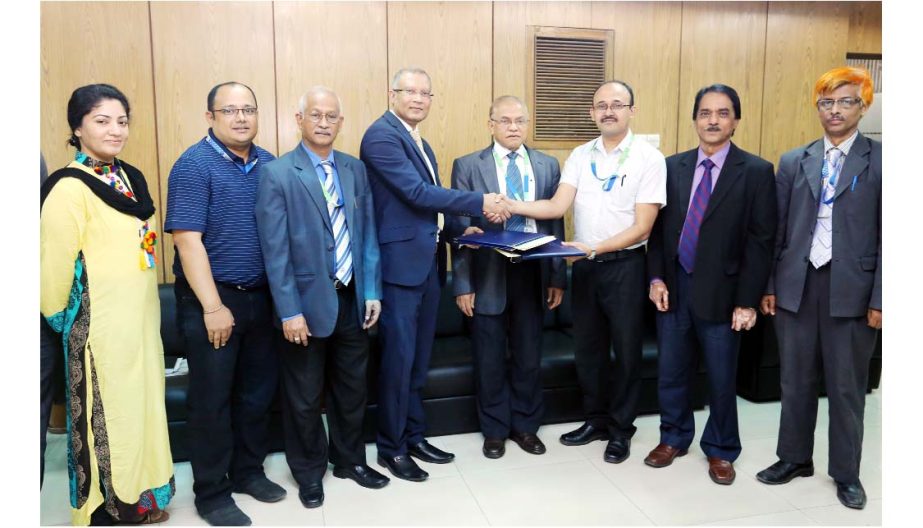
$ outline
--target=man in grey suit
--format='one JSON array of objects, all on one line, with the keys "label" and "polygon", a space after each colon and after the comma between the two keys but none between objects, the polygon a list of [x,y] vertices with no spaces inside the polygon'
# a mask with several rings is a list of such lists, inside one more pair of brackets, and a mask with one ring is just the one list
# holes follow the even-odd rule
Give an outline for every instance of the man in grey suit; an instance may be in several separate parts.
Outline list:
[{"label": "man in grey suit", "polygon": [[[458,307],[466,316],[471,317],[478,415],[482,432],[485,438],[482,450],[487,458],[499,458],[505,454],[505,439],[510,438],[528,453],[539,455],[547,450],[536,434],[543,415],[541,376],[541,332],[544,314],[543,301],[550,311],[560,305],[566,283],[564,259],[547,259],[515,263],[493,250],[462,247],[452,252],[453,287]],[[508,95],[497,98],[491,105],[488,125],[494,140],[491,146],[455,160],[452,172],[452,188],[480,193],[498,193],[512,200],[529,201],[552,198],[557,188],[560,176],[559,163],[555,158],[526,147],[529,117],[527,106],[521,99]],[[564,235],[563,220],[536,220],[514,215],[502,225],[490,223],[480,217],[456,217],[458,231],[465,229],[467,233],[501,229],[550,234],[562,240]],[[507,344],[510,352],[507,362]]]},{"label": "man in grey suit", "polygon": [[[381,309],[381,275],[373,206],[365,167],[360,160],[332,148],[343,119],[339,97],[326,87],[313,87],[302,97],[296,117],[303,139],[291,152],[266,165],[259,187],[255,211],[262,249],[277,319],[285,339],[282,351],[283,420],[287,461],[299,488],[299,497],[306,508],[322,506],[324,498],[322,482],[329,460],[334,466],[333,476],[351,479],[366,488],[382,488],[390,480],[367,465],[362,435],[367,396],[366,373],[369,351],[367,330],[377,322]],[[321,418],[321,396],[324,385],[330,448]]]},{"label": "man in grey suit", "polygon": [[858,124],[872,102],[872,82],[867,70],[844,67],[825,72],[815,84],[814,93],[819,120],[825,131],[824,137],[782,155],[776,178],[779,214],[774,271],[761,304],[761,312],[774,315],[780,353],[782,405],[777,454],[780,460],[756,476],[766,484],[783,484],[798,476],[813,476],[812,453],[818,401],[818,381],[823,374],[829,405],[829,475],[835,480],[839,502],[850,508],[862,509],[867,499],[859,478],[865,398],[869,364],[882,319],[881,216],[881,144],[858,133]]}]

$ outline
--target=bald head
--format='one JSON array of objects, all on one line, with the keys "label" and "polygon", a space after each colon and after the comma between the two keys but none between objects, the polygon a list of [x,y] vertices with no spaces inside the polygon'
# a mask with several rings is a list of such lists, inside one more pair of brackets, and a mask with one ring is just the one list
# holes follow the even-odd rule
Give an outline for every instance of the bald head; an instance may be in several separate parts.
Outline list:
[{"label": "bald head", "polygon": [[338,106],[338,110],[342,113],[343,106],[339,96],[331,89],[325,86],[319,85],[315,85],[310,88],[300,97],[298,107],[300,112],[304,114],[308,106],[310,99],[326,95],[335,98]]}]

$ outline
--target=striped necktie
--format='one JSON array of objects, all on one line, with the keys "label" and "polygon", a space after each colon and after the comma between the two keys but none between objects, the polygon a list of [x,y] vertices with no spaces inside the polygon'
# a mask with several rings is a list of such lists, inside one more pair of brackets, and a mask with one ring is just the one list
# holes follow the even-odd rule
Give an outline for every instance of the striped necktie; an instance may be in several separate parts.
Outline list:
[{"label": "striped necktie", "polygon": [[[506,194],[510,199],[524,201],[525,199],[523,188],[522,178],[516,162],[517,152],[510,152],[507,156],[509,160],[507,168],[506,181]],[[525,217],[518,215],[512,215],[506,222],[506,229],[510,231],[525,231]]]},{"label": "striped necktie", "polygon": [[835,189],[841,168],[840,162],[843,152],[837,148],[831,148],[828,152],[823,165],[821,195],[810,253],[810,260],[815,268],[819,268],[831,261],[832,253],[832,220],[833,198],[835,194]]},{"label": "striped necktie", "polygon": [[324,159],[321,164],[325,174],[324,186],[328,212],[332,227],[335,244],[335,255],[334,259],[335,275],[344,285],[349,284],[352,277],[352,259],[350,245],[350,238],[345,218],[343,203],[338,195],[334,181],[332,162]]},{"label": "striped necktie", "polygon": [[714,162],[707,158],[700,164],[704,167],[704,173],[689,205],[682,232],[678,252],[679,262],[689,275],[693,273],[697,245],[700,227],[707,208],[712,190],[712,170],[715,166]]}]

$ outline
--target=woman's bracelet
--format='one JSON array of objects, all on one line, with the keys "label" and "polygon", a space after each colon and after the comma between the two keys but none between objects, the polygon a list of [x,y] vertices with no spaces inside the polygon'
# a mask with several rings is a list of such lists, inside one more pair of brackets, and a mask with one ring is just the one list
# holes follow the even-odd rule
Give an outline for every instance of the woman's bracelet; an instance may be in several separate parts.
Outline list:
[{"label": "woman's bracelet", "polygon": [[221,310],[226,307],[222,304],[221,303],[218,307],[210,311],[204,311],[203,309],[203,315],[207,315],[215,313]]}]

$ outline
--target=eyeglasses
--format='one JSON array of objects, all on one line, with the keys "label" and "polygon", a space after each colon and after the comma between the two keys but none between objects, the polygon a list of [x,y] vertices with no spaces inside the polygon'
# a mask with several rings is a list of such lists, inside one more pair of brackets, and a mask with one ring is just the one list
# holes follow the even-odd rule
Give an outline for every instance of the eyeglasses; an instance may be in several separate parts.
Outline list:
[{"label": "eyeglasses", "polygon": [[324,118],[329,124],[333,125],[337,124],[342,117],[338,114],[322,114],[313,112],[306,116],[313,124],[319,124]]},{"label": "eyeglasses", "polygon": [[847,110],[863,103],[862,99],[858,97],[848,97],[846,98],[835,99],[837,100],[827,98],[818,100],[816,104],[819,109],[825,110],[829,110],[833,108],[835,103],[842,108]]},{"label": "eyeglasses", "polygon": [[619,102],[615,102],[610,105],[602,102],[594,105],[595,110],[599,112],[605,112],[610,109],[615,112],[616,112],[624,108],[629,108],[633,105],[629,104],[624,104]]},{"label": "eyeglasses", "polygon": [[713,115],[717,115],[718,118],[723,119],[728,119],[732,117],[731,111],[727,109],[721,109],[714,113],[710,110],[700,110],[696,115],[698,119],[711,119]]},{"label": "eyeglasses", "polygon": [[507,118],[496,120],[491,118],[490,121],[495,123],[504,128],[508,128],[514,124],[519,128],[522,128],[529,124],[529,119],[519,118],[515,120],[511,120]]},{"label": "eyeglasses", "polygon": [[216,109],[212,109],[211,111],[214,115],[219,113],[224,116],[229,118],[234,117],[240,112],[249,117],[254,116],[258,113],[258,107],[248,107],[250,106],[241,108],[228,107]]},{"label": "eyeglasses", "polygon": [[434,97],[433,93],[425,91],[420,91],[413,89],[392,89],[392,91],[397,92],[403,92],[407,96],[411,98],[415,97],[418,95],[422,96],[425,99],[430,99]]}]

